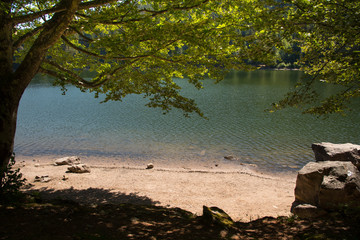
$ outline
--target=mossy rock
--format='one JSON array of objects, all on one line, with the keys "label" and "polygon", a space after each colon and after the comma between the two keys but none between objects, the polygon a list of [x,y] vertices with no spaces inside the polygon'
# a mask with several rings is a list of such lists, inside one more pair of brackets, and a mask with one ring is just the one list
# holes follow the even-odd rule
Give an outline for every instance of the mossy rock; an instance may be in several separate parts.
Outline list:
[{"label": "mossy rock", "polygon": [[203,214],[202,218],[206,221],[215,224],[220,225],[227,228],[231,228],[234,224],[234,222],[228,214],[221,209],[217,207],[211,207],[203,206]]}]

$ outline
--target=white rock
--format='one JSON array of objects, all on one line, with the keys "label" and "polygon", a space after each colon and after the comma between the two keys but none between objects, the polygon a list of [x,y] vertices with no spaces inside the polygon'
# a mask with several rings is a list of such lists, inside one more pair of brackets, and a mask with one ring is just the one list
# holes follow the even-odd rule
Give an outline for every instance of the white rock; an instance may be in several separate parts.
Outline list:
[{"label": "white rock", "polygon": [[55,161],[55,165],[65,165],[80,164],[80,162],[81,162],[79,157],[75,156],[69,156],[71,157],[66,157],[60,158]]},{"label": "white rock", "polygon": [[310,204],[298,204],[293,207],[292,210],[293,213],[301,218],[311,219],[320,217],[326,215],[327,212],[324,210]]}]

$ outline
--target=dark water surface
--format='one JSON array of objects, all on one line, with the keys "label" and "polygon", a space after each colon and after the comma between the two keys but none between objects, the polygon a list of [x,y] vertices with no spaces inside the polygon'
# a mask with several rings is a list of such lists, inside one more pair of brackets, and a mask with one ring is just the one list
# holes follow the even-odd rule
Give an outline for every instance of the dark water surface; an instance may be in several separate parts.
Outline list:
[{"label": "dark water surface", "polygon": [[[351,142],[360,145],[360,116],[357,103],[353,106],[358,109],[344,117],[332,116],[326,120],[302,114],[297,109],[288,109],[270,114],[264,111],[273,102],[279,99],[301,79],[303,73],[296,71],[258,71],[248,73],[242,72],[233,72],[222,82],[216,85],[210,80],[204,83],[205,88],[199,91],[190,85],[181,83],[184,87],[183,94],[194,98],[209,120],[203,119],[195,115],[190,118],[185,118],[181,111],[175,110],[164,116],[159,109],[151,109],[144,106],[147,100],[137,95],[132,95],[125,98],[123,102],[111,102],[99,104],[100,100],[94,98],[92,94],[84,93],[73,87],[69,87],[66,96],[62,95],[60,89],[39,79],[35,80],[24,93],[18,113],[18,125],[15,142],[15,150],[18,155],[30,156],[49,155],[71,155],[124,158],[139,161],[147,160],[175,163],[199,162],[204,163],[222,162],[225,155],[231,155],[237,158],[232,163],[250,163],[258,165],[261,169],[273,171],[296,170],[313,159],[311,143],[324,141],[338,143]],[[322,85],[323,92],[333,92],[331,86]]]}]

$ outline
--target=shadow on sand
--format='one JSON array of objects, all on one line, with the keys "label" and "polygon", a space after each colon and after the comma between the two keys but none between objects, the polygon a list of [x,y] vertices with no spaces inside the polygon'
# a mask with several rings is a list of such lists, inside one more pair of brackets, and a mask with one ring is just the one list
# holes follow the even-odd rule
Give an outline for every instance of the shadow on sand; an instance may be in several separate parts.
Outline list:
[{"label": "shadow on sand", "polygon": [[[47,188],[43,188],[38,191],[36,191],[41,199],[48,200],[52,200],[56,199],[67,200],[73,201],[82,204],[92,205],[107,204],[115,204],[128,203],[142,205],[153,205],[161,203],[159,201],[154,201],[146,196],[142,196],[137,193],[133,193],[127,194],[120,192],[113,191],[108,189],[94,188],[90,188],[82,190],[75,189],[73,188],[61,190],[56,190]],[[29,191],[29,193],[34,193],[33,191]]]},{"label": "shadow on sand", "polygon": [[62,239],[153,239],[189,239],[193,240],[202,239],[358,239],[360,232],[356,222],[349,223],[346,219],[327,218],[312,221],[281,217],[277,218],[263,218],[248,223],[236,222],[233,226],[228,228],[205,221],[203,217],[199,217],[179,208],[168,208],[156,206],[157,202],[145,196],[140,196],[136,193],[126,194],[104,189],[91,188],[83,190],[76,190],[71,188],[66,190],[43,189],[39,192],[33,192],[34,199],[21,204],[0,205],[0,239],[11,239],[15,240],[22,239],[49,239],[53,240]]}]

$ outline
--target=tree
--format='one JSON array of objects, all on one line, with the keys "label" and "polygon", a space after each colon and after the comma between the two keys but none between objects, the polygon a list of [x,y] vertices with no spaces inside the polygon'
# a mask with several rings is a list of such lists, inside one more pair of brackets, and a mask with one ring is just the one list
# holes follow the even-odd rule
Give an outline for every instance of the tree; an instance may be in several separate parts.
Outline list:
[{"label": "tree", "polygon": [[[161,108],[166,112],[173,108],[180,108],[187,114],[193,112],[203,115],[192,100],[180,95],[180,87],[173,81],[173,77],[186,77],[191,84],[200,89],[202,84],[199,80],[208,77],[220,81],[228,69],[250,69],[245,60],[259,61],[271,58],[272,46],[267,35],[263,35],[256,30],[263,22],[260,17],[264,7],[256,1],[248,1],[176,0],[172,1],[162,0],[57,0],[50,1],[38,0],[1,0],[0,7],[0,166],[4,170],[13,151],[18,104],[24,91],[34,76],[38,73],[46,74],[57,78],[55,83],[65,89],[67,84],[72,84],[84,91],[92,92],[97,96],[104,94],[106,100],[120,100],[128,94],[144,94],[149,100],[148,106]],[[92,72],[95,76],[90,80],[82,77],[84,72]]]},{"label": "tree", "polygon": [[[292,91],[288,93],[284,99],[273,105],[273,109],[279,109],[290,106],[301,107],[304,113],[310,113],[324,116],[333,113],[341,113],[348,108],[350,101],[360,96],[360,2],[355,0],[318,0],[314,1],[306,0],[300,0],[290,1],[286,0],[279,3],[279,1],[272,1],[272,6],[276,6],[271,11],[278,12],[283,12],[283,18],[274,18],[273,26],[273,30],[281,34],[283,38],[301,47],[301,57],[299,61],[303,71],[307,74],[307,78]],[[329,96],[325,96],[320,92],[316,91],[314,87],[317,84],[331,84],[340,86],[338,92]]]}]

